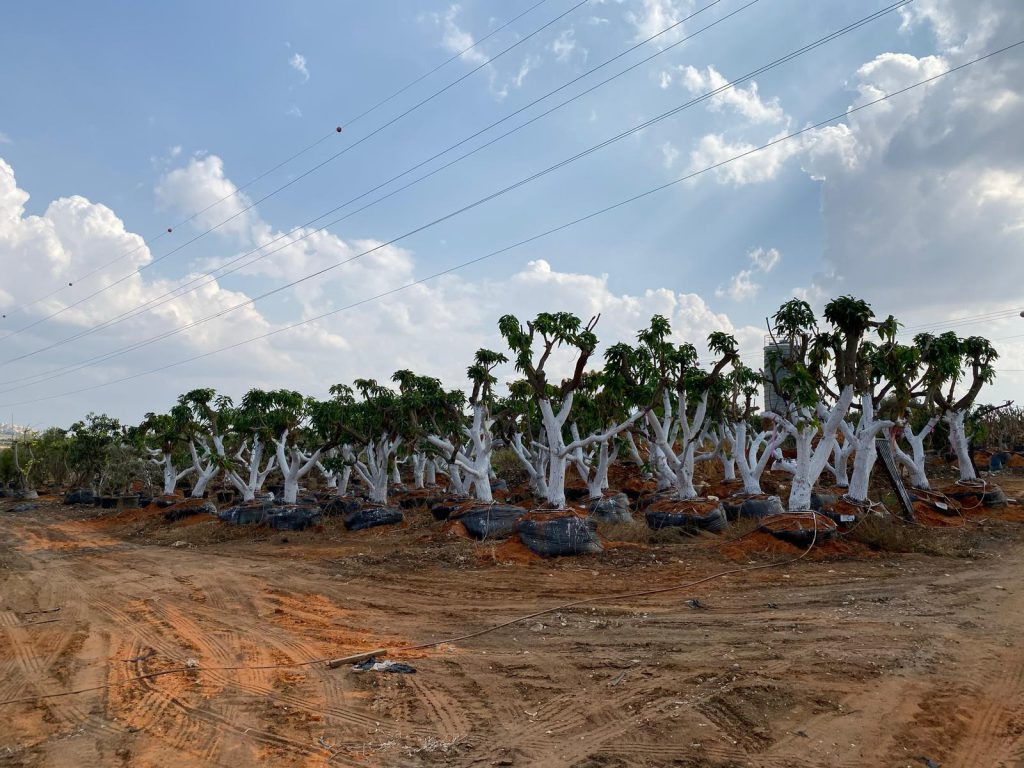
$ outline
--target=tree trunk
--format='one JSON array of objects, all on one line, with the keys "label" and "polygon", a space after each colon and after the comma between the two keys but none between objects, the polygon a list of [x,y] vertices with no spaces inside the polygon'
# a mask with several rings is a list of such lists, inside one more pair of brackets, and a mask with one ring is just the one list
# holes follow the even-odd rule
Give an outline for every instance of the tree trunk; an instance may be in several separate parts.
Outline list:
[{"label": "tree trunk", "polygon": [[789,511],[809,511],[812,491],[827,462],[837,430],[848,411],[853,398],[853,388],[849,385],[843,388],[837,401],[831,410],[823,409],[828,414],[821,428],[821,435],[816,448],[813,444],[813,439],[818,432],[817,424],[808,409],[802,409],[795,414],[799,424],[771,412],[764,415],[779,424],[796,442],[797,456],[788,504]]},{"label": "tree trunk", "polygon": [[[748,426],[744,420],[724,427],[728,432],[729,437],[734,447],[734,453],[741,478],[743,482],[743,493],[750,495],[760,495],[762,491],[760,484],[760,479],[774,450],[774,440],[775,432],[761,432],[748,444],[747,432]],[[773,439],[773,445],[765,445],[770,435]]]},{"label": "tree trunk", "polygon": [[961,482],[977,481],[977,477],[970,454],[969,445],[964,422],[967,411],[960,411],[947,411],[943,417],[949,428],[949,441],[952,449],[956,455],[959,468],[959,478]]},{"label": "tree trunk", "polygon": [[562,431],[573,401],[574,394],[570,391],[564,399],[558,415],[554,413],[551,401],[540,398],[539,403],[546,435],[548,450],[547,501],[549,505],[557,509],[564,508],[566,503],[565,488],[566,471],[568,458]]},{"label": "tree trunk", "polygon": [[909,425],[905,426],[902,434],[911,448],[912,453],[908,454],[900,447],[894,433],[896,428],[890,428],[890,441],[893,445],[894,459],[908,470],[912,487],[926,490],[930,490],[930,484],[926,474],[926,455],[924,447],[925,440],[939,420],[939,416],[932,416],[919,433],[915,435]]},{"label": "tree trunk", "polygon": [[337,484],[336,495],[341,496],[347,495],[349,485],[352,472],[352,467],[347,465],[341,470],[340,478]]},{"label": "tree trunk", "polygon": [[217,463],[212,460],[212,454],[208,445],[204,445],[205,454],[201,460],[196,450],[194,442],[190,442],[190,450],[194,468],[197,474],[197,479],[191,493],[191,498],[202,498],[205,493],[208,483],[215,477],[219,470]]},{"label": "tree trunk", "polygon": [[423,453],[415,452],[411,458],[413,466],[413,480],[415,489],[423,489],[425,486],[425,474],[427,459]]},{"label": "tree trunk", "polygon": [[283,504],[296,504],[300,479],[310,472],[319,460],[321,450],[317,449],[311,456],[305,456],[297,446],[291,446],[290,452],[292,456],[288,455],[287,441],[289,430],[285,428],[280,439],[275,439],[275,444],[278,467],[284,479]]}]

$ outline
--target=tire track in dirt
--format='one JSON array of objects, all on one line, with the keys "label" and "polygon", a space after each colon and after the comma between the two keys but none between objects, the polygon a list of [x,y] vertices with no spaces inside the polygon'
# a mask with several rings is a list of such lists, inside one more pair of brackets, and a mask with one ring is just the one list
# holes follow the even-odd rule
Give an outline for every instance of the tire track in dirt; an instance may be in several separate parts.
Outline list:
[{"label": "tire track in dirt", "polygon": [[1019,651],[1002,654],[987,666],[990,671],[977,686],[981,704],[971,719],[969,732],[950,759],[951,765],[973,766],[990,765],[994,768],[1015,768],[1021,764],[1017,761],[1024,755],[1024,659]]},{"label": "tire track in dirt", "polygon": [[436,730],[439,738],[445,742],[450,743],[460,740],[471,732],[471,724],[453,697],[439,687],[432,687],[418,680],[410,680],[409,684],[425,708],[431,721],[436,723]]}]

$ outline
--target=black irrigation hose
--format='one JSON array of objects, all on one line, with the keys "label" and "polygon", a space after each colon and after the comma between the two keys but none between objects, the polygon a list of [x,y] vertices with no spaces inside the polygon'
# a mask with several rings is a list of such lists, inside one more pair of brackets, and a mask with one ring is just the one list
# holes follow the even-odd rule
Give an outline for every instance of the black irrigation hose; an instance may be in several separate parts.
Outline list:
[{"label": "black irrigation hose", "polygon": [[[384,647],[379,650],[394,653],[428,649],[474,638],[545,615],[566,609],[598,602],[628,599],[684,590],[729,575],[791,565],[805,558],[817,543],[817,514],[814,513],[814,535],[809,546],[796,557],[770,563],[725,570],[697,580],[673,586],[604,596],[591,597],[565,603],[525,615],[470,633],[421,644]],[[121,681],[50,694],[43,694],[0,701],[0,707],[20,703],[27,703],[121,687],[131,683],[172,674],[209,671],[253,671],[303,667],[332,662],[332,658],[320,658],[308,661],[266,665],[248,665],[213,667],[185,666],[135,676]]]}]

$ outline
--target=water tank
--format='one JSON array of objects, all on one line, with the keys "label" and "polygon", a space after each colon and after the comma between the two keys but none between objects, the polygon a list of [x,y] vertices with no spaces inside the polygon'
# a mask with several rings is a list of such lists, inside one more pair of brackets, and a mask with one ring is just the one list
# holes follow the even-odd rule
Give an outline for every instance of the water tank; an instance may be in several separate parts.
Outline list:
[{"label": "water tank", "polygon": [[764,410],[773,412],[780,415],[786,415],[787,411],[786,403],[776,391],[773,383],[776,379],[781,382],[788,375],[783,361],[792,354],[793,348],[788,342],[773,342],[768,339],[764,347],[764,369],[765,373],[764,394]]}]

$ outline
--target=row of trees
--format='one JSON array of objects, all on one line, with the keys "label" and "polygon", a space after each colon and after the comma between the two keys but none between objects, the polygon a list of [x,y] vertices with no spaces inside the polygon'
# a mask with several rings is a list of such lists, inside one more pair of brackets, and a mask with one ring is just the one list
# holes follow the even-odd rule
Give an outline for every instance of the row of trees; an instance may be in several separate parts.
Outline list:
[{"label": "row of trees", "polygon": [[[451,491],[492,502],[493,452],[504,445],[521,463],[535,495],[552,507],[564,507],[567,474],[575,471],[595,500],[608,488],[609,467],[618,459],[631,461],[662,490],[683,503],[698,496],[694,476],[697,462],[719,460],[726,479],[742,482],[742,493],[759,494],[762,475],[769,464],[792,473],[789,509],[808,509],[812,488],[826,470],[854,501],[866,501],[877,436],[888,434],[914,485],[926,488],[925,440],[944,421],[965,482],[975,479],[964,422],[985,383],[992,381],[995,352],[983,338],[919,334],[910,345],[898,343],[896,319],[877,320],[868,303],[848,296],[829,301],[820,320],[805,301],[790,300],[771,318],[772,352],[764,372],[743,365],[734,336],[716,331],[707,338],[708,359],[702,361],[694,345],[675,339],[668,319],[656,315],[633,344],[615,343],[594,366],[597,317],[586,323],[571,313],[543,313],[526,323],[508,314],[497,323],[508,352],[479,349],[467,370],[469,389],[446,389],[439,380],[401,369],[385,384],[367,378],[332,386],[326,399],[309,398],[291,390],[251,390],[238,402],[209,388],[189,391],[166,413],[150,413],[138,426],[126,427],[111,418],[92,415],[67,430],[49,430],[21,446],[16,469],[21,479],[108,487],[115,474],[158,467],[166,494],[187,477],[197,498],[219,477],[248,501],[273,477],[283,488],[283,502],[295,503],[303,478],[315,471],[340,495],[346,495],[356,474],[372,502],[386,504],[390,485],[401,478],[401,466],[416,487],[431,485],[442,475]],[[520,376],[499,396],[495,369],[511,360]],[[762,414],[757,406],[767,381],[785,406]],[[569,376],[553,381],[550,369],[554,355],[569,356]]]}]

